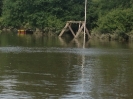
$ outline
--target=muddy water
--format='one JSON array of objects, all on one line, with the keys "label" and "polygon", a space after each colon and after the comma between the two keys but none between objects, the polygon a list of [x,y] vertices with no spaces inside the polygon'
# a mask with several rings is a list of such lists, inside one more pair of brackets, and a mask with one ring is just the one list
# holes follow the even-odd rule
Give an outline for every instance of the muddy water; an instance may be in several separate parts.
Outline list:
[{"label": "muddy water", "polygon": [[86,48],[82,49],[82,40],[73,40],[69,38],[47,37],[38,36],[30,35],[18,35],[14,33],[7,33],[3,34],[0,34],[0,99],[132,99],[133,97],[133,65],[133,43],[113,42],[114,41],[109,42],[90,40],[86,42]]}]

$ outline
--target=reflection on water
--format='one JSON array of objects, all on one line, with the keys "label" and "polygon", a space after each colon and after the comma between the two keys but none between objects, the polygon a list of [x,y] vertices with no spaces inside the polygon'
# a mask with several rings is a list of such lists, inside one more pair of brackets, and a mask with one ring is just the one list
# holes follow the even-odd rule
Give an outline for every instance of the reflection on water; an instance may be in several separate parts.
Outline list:
[{"label": "reflection on water", "polygon": [[118,99],[133,99],[133,93],[132,95],[133,90],[132,85],[133,87],[133,76],[132,78],[133,72],[132,62],[133,56],[133,51],[131,43],[112,42],[94,41],[92,40],[86,41],[86,47],[87,48],[83,49],[82,40],[73,40],[66,41],[65,39],[54,37],[49,38],[40,36],[28,35],[19,36],[15,34],[9,33],[11,34],[1,34],[0,37],[0,99]]}]

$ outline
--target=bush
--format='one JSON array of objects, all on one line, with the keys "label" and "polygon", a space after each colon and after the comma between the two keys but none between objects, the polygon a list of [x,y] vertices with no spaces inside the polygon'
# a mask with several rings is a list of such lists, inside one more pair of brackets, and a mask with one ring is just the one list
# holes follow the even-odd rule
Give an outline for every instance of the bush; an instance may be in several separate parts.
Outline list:
[{"label": "bush", "polygon": [[131,31],[132,29],[133,31],[133,19],[132,14],[133,16],[133,10],[130,8],[122,10],[124,9],[118,9],[120,8],[116,9],[115,9],[111,11],[104,16],[102,16],[98,19],[97,26],[98,24],[98,29],[103,33],[109,33],[109,32],[111,33],[118,32],[118,31],[126,33]]}]

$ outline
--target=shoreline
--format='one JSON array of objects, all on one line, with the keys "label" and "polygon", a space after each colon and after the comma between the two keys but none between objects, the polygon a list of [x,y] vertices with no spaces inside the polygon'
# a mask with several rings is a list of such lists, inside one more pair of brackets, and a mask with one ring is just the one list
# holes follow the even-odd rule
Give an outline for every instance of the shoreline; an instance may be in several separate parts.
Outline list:
[{"label": "shoreline", "polygon": [[103,40],[116,41],[132,41],[133,39],[133,33],[129,33],[131,34],[127,33],[119,34],[115,33],[111,34],[109,33],[105,34],[97,33],[92,33],[91,35],[92,39],[99,39]]},{"label": "shoreline", "polygon": [[[114,33],[110,34],[112,33],[101,34],[103,33],[96,33],[92,32],[91,34],[91,38],[88,39],[98,39],[102,40],[115,41],[133,41],[133,33],[121,33],[123,34]],[[36,28],[37,29],[33,30],[33,34],[35,34],[45,36],[58,36],[60,32],[55,30],[49,29],[42,29],[44,30]],[[14,28],[2,28],[4,29],[0,29],[0,33],[10,32],[14,32],[18,33],[18,29]],[[82,38],[81,36],[80,38]]]}]

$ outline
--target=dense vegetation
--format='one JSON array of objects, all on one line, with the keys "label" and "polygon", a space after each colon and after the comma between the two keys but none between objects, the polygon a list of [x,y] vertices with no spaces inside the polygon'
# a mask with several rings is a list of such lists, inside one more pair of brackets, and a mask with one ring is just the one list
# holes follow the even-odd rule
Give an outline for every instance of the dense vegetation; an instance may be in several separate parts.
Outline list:
[{"label": "dense vegetation", "polygon": [[2,9],[2,0],[0,0],[0,15],[1,17]]},{"label": "dense vegetation", "polygon": [[[61,30],[62,27],[64,27],[66,21],[71,20],[84,20],[84,1],[86,0],[0,0],[0,24],[1,28],[7,27],[20,28],[32,28],[37,27],[41,29],[49,28],[50,29]],[[133,31],[133,0],[88,0],[87,9],[87,26],[90,30],[97,31],[103,33],[108,33],[123,32],[125,33]]]},{"label": "dense vegetation", "polygon": [[95,27],[99,32],[104,33],[117,33],[121,32],[125,33],[130,32],[133,30],[133,5],[132,7],[133,3],[133,0],[101,0],[99,1],[98,10],[99,8],[98,20],[96,21],[97,27]]}]

